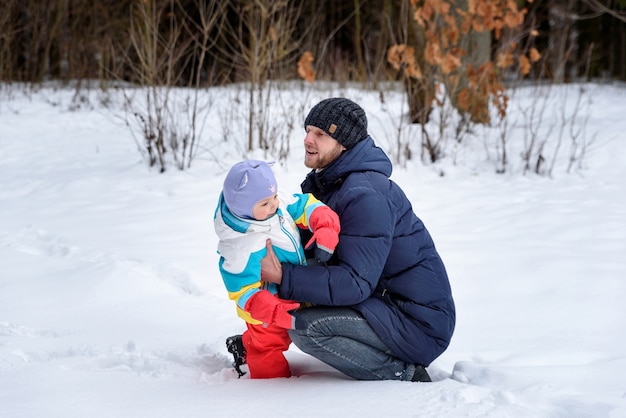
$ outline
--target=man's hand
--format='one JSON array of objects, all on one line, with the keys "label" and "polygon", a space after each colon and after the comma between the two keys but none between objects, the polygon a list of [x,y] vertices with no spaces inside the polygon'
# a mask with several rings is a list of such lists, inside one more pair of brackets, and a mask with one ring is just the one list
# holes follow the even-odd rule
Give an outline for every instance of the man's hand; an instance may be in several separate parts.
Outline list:
[{"label": "man's hand", "polygon": [[266,255],[261,261],[261,280],[266,282],[270,282],[278,284],[281,284],[282,280],[282,266],[275,254],[272,247],[271,240],[267,238],[266,243]]}]

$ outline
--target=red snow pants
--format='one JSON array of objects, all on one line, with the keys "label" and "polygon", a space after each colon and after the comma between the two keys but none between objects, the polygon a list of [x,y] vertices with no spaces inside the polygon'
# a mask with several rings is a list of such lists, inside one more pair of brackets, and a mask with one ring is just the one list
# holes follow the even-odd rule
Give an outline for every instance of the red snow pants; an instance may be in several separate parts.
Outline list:
[{"label": "red snow pants", "polygon": [[284,356],[283,352],[288,350],[291,340],[286,329],[273,325],[265,327],[259,324],[255,325],[247,323],[247,331],[244,332],[242,338],[244,347],[246,351],[246,361],[248,365],[251,378],[258,379],[284,377],[290,377],[291,375],[288,362]]}]

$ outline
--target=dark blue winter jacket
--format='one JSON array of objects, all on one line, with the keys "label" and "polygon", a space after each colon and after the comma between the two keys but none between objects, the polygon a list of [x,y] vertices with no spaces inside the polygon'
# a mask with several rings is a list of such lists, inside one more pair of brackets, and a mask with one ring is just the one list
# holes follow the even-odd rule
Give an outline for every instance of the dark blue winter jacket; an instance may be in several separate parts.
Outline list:
[{"label": "dark blue winter jacket", "polygon": [[350,306],[359,311],[396,356],[408,362],[428,365],[448,347],[455,325],[455,308],[445,267],[425,226],[415,214],[407,197],[397,184],[390,180],[392,165],[385,153],[368,137],[357,144],[320,172],[311,171],[302,184],[302,191],[313,195],[336,211],[341,219],[340,241],[329,266],[303,266],[283,264],[283,274],[279,297],[286,299],[304,301],[319,305]]}]

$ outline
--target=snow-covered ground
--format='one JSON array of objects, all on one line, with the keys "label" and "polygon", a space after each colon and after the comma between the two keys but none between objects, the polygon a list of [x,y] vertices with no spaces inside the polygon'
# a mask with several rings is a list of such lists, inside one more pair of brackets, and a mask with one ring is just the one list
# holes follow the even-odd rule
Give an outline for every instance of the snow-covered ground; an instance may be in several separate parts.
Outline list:
[{"label": "snow-covered ground", "polygon": [[[513,152],[511,172],[497,176],[479,138],[498,138],[495,131],[474,132],[475,147],[467,147],[434,166],[413,161],[395,168],[393,178],[403,187],[432,234],[448,268],[458,312],[457,328],[449,349],[428,368],[434,384],[352,381],[292,347],[288,354],[295,378],[263,380],[237,379],[224,345],[225,338],[244,329],[227,296],[217,269],[216,239],[211,221],[225,171],[240,157],[237,146],[219,143],[224,160],[200,155],[188,171],[169,170],[162,175],[146,167],[127,128],[96,102],[70,112],[72,92],[47,89],[25,96],[0,97],[0,417],[297,417],[301,416],[408,417],[626,417],[626,106],[624,86],[589,85],[590,104],[579,117],[596,139],[588,151],[584,168],[567,175],[560,166],[552,178],[519,175],[519,156]],[[334,90],[361,103],[368,113],[373,138],[389,151],[395,110],[401,108],[402,95],[388,95],[383,106],[376,92]],[[303,129],[292,132],[291,155],[286,164],[275,166],[281,189],[296,191],[307,170],[302,163]],[[219,140],[211,136],[220,119],[217,115],[205,127],[206,149]],[[555,101],[548,106],[544,118],[557,118],[563,103]],[[512,130],[510,142],[520,141],[525,129]],[[229,103],[216,100],[212,114]],[[316,93],[308,105],[325,95]]]}]

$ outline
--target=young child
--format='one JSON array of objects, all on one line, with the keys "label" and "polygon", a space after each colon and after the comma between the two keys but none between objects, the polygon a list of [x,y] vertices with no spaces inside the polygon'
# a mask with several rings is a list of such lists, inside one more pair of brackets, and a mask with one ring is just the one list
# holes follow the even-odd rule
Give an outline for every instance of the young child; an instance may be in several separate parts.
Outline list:
[{"label": "young child", "polygon": [[251,378],[291,377],[291,373],[283,352],[287,350],[291,342],[287,330],[293,328],[294,317],[288,312],[301,306],[297,302],[279,299],[276,295],[279,288],[273,283],[263,283],[260,278],[260,261],[266,254],[266,240],[271,239],[273,249],[281,262],[305,264],[305,257],[298,228],[307,228],[314,233],[306,248],[316,244],[315,254],[318,261],[325,262],[331,257],[338,242],[340,228],[339,219],[335,212],[315,198],[312,194],[294,194],[288,197],[277,194],[277,183],[271,168],[265,161],[247,160],[235,164],[226,176],[214,218],[215,230],[219,238],[218,251],[220,255],[219,269],[230,298],[236,302],[238,315],[246,321],[247,329],[242,335],[227,338],[227,348],[235,357],[235,367],[241,377],[244,373],[238,367],[247,362]]}]

